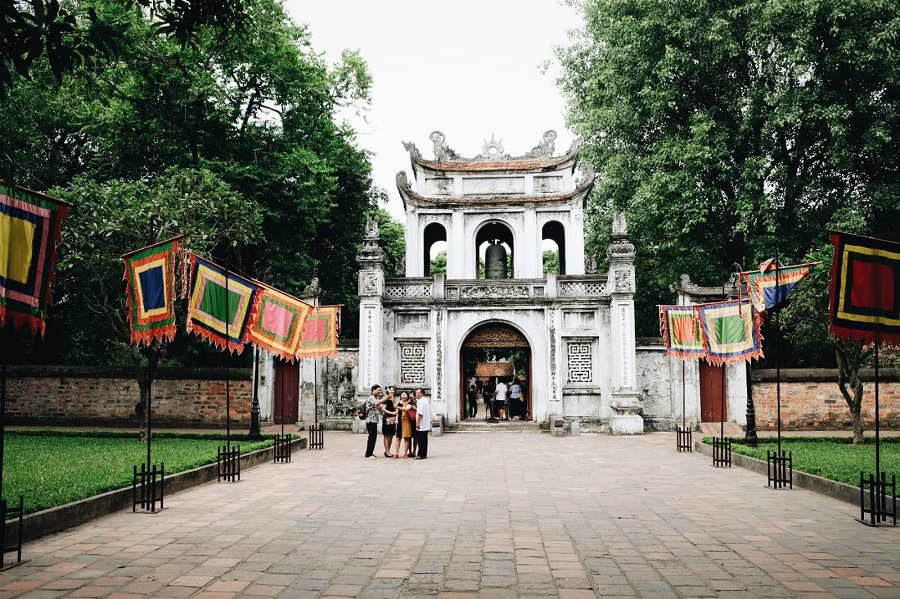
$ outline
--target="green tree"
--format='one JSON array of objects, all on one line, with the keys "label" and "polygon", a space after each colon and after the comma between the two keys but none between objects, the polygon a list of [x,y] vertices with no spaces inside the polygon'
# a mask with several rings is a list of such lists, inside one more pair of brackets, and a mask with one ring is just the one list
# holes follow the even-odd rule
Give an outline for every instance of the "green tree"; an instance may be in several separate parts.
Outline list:
[{"label": "green tree", "polygon": [[[0,3],[0,24],[2,31],[0,46],[0,96],[18,79],[30,77],[35,60],[44,59],[58,82],[64,74],[76,68],[116,57],[122,34],[120,23],[103,19],[91,2],[69,2],[57,0],[32,0],[20,1],[6,0]],[[191,43],[202,28],[211,27],[219,34],[226,35],[240,30],[246,22],[242,0],[121,0],[117,3],[123,8],[136,7],[146,10],[159,33],[173,38],[183,45]]]},{"label": "green tree", "polygon": [[441,250],[432,259],[430,265],[430,272],[432,276],[438,274],[446,274],[447,270],[447,250]]},{"label": "green tree", "polygon": [[366,216],[375,209],[379,196],[371,186],[371,167],[367,154],[357,148],[353,130],[335,120],[341,107],[366,107],[370,78],[364,61],[356,53],[345,53],[338,65],[329,65],[311,48],[308,29],[291,23],[278,0],[248,0],[240,5],[247,22],[239,35],[223,35],[215,26],[198,26],[189,44],[158,33],[160,24],[132,4],[111,0],[94,0],[79,6],[95,8],[99,19],[120,23],[124,34],[115,59],[68,73],[59,86],[46,59],[36,59],[30,72],[32,81],[19,80],[0,104],[0,124],[6,132],[0,158],[19,184],[39,189],[70,187],[77,178],[95,183],[153,181],[171,169],[209,172],[260,213],[257,235],[236,239],[222,237],[209,250],[212,258],[296,295],[316,275],[325,291],[322,303],[345,303],[344,323],[355,329],[355,247],[361,237]]},{"label": "green tree", "polygon": [[559,252],[555,250],[544,250],[542,255],[543,271],[545,277],[549,272],[558,273],[560,272],[559,257]]},{"label": "green tree", "polygon": [[[246,202],[226,183],[207,170],[193,170],[172,168],[147,183],[117,180],[101,183],[78,178],[65,189],[54,190],[54,194],[72,204],[71,214],[59,252],[57,302],[53,321],[62,321],[70,331],[77,332],[80,342],[69,347],[69,361],[80,363],[106,363],[128,353],[140,391],[135,408],[144,429],[146,425],[145,407],[149,387],[160,359],[165,355],[166,345],[157,343],[143,350],[130,344],[130,333],[122,281],[123,265],[120,255],[146,245],[184,234],[186,243],[198,253],[206,253],[220,243],[250,243],[259,235],[262,212],[258,206]],[[148,366],[143,365],[143,353],[148,356]]]},{"label": "green tree", "polygon": [[405,262],[405,229],[402,224],[394,220],[386,210],[379,209],[377,213],[380,229],[381,246],[385,254],[385,277],[405,276],[405,270],[400,272],[400,268]]},{"label": "green tree", "polygon": [[900,222],[898,206],[900,115],[900,5],[884,0],[801,0],[779,3],[739,0],[724,3],[707,0],[591,0],[575,3],[584,16],[584,27],[557,53],[565,72],[558,82],[569,101],[569,124],[586,139],[584,155],[599,175],[588,207],[588,252],[601,256],[613,210],[625,210],[636,246],[638,335],[655,334],[655,305],[667,296],[667,286],[685,272],[702,284],[722,284],[735,262],[748,266],[777,254],[784,261],[795,260],[826,241],[825,230],[833,215],[849,206],[858,207],[867,232],[890,234]]}]

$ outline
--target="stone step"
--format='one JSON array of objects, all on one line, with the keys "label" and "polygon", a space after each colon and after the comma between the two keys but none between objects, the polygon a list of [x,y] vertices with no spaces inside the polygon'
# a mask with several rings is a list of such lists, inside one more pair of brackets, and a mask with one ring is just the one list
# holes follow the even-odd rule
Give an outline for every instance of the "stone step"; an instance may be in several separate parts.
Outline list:
[{"label": "stone step", "polygon": [[541,433],[540,424],[536,422],[518,421],[501,421],[491,422],[476,418],[452,424],[447,426],[446,432],[472,433],[495,432],[513,432],[517,433],[530,432]]},{"label": "stone step", "polygon": [[[712,436],[716,437],[720,436],[722,429],[721,423],[717,422],[705,422],[699,423],[698,428],[703,436]],[[727,437],[743,437],[745,433],[744,429],[738,424],[731,422],[726,422],[724,425],[724,435]]]}]

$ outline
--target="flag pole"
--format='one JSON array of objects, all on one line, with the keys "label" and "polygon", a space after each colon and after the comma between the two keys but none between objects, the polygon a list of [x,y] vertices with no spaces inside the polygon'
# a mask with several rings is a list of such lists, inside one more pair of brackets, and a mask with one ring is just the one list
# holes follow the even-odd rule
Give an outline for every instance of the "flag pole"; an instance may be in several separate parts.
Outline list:
[{"label": "flag pole", "polygon": [[876,337],[874,346],[875,368],[875,473],[876,481],[880,480],[881,473],[880,464],[880,433],[879,410],[879,339]]},{"label": "flag pole", "polygon": [[780,366],[780,354],[779,350],[780,336],[780,304],[779,271],[778,253],[776,250],[775,267],[775,292],[774,321],[775,328],[774,341],[774,348],[773,352],[776,365],[776,387],[777,409],[777,447],[779,458],[782,453],[782,442],[781,433],[782,429],[781,410]]},{"label": "flag pole", "polygon": [[226,393],[226,451],[230,453],[230,364],[231,358],[228,315],[229,313],[229,278],[230,272],[226,266],[225,271],[225,314],[224,318],[225,324],[226,357],[225,366],[226,385],[225,389]]}]

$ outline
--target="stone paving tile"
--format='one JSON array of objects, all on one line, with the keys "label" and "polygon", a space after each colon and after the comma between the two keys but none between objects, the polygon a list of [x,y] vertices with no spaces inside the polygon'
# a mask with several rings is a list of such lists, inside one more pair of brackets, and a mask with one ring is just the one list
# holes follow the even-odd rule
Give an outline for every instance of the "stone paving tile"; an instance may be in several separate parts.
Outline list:
[{"label": "stone paving tile", "polygon": [[243,472],[240,485],[212,483],[166,498],[167,509],[152,515],[124,511],[25,545],[27,563],[0,574],[0,599],[169,597],[193,599],[343,597],[385,599],[432,597],[467,599],[627,597],[660,598],[827,597],[900,598],[900,528],[868,528],[854,521],[856,508],[803,490],[767,490],[764,477],[739,469],[712,468],[708,457],[675,452],[673,435],[657,433],[635,438],[585,434],[561,439],[541,434],[456,434],[435,438],[428,462],[359,460],[364,436],[328,431],[326,451],[297,453],[290,464],[268,464]]}]

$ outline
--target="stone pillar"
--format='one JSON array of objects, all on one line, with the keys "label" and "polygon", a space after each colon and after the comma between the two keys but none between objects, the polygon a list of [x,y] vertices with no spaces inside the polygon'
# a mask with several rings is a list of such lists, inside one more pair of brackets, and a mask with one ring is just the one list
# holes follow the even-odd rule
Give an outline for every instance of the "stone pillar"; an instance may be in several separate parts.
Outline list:
[{"label": "stone pillar", "polygon": [[610,267],[607,285],[611,298],[610,310],[611,324],[611,339],[614,361],[614,376],[610,406],[615,413],[610,417],[610,433],[615,434],[643,434],[643,419],[639,413],[642,409],[636,386],[636,351],[635,347],[634,298],[635,285],[634,270],[635,248],[629,241],[624,214],[615,214],[610,246],[607,251]]},{"label": "stone pillar", "polygon": [[384,385],[382,369],[383,326],[382,295],[384,291],[384,252],[379,246],[380,235],[377,219],[372,215],[367,223],[363,247],[358,251],[356,259],[359,265],[358,292],[360,297],[359,358],[359,374],[357,382],[357,395],[362,398],[368,397],[372,384]]},{"label": "stone pillar", "polygon": [[[299,360],[299,379],[300,383],[299,396],[298,422],[313,423],[324,416],[325,398],[325,379],[322,366],[323,362],[320,358]],[[304,288],[300,295],[301,299],[314,306],[320,306],[321,287],[318,282],[318,278],[314,277],[309,285]]]}]

